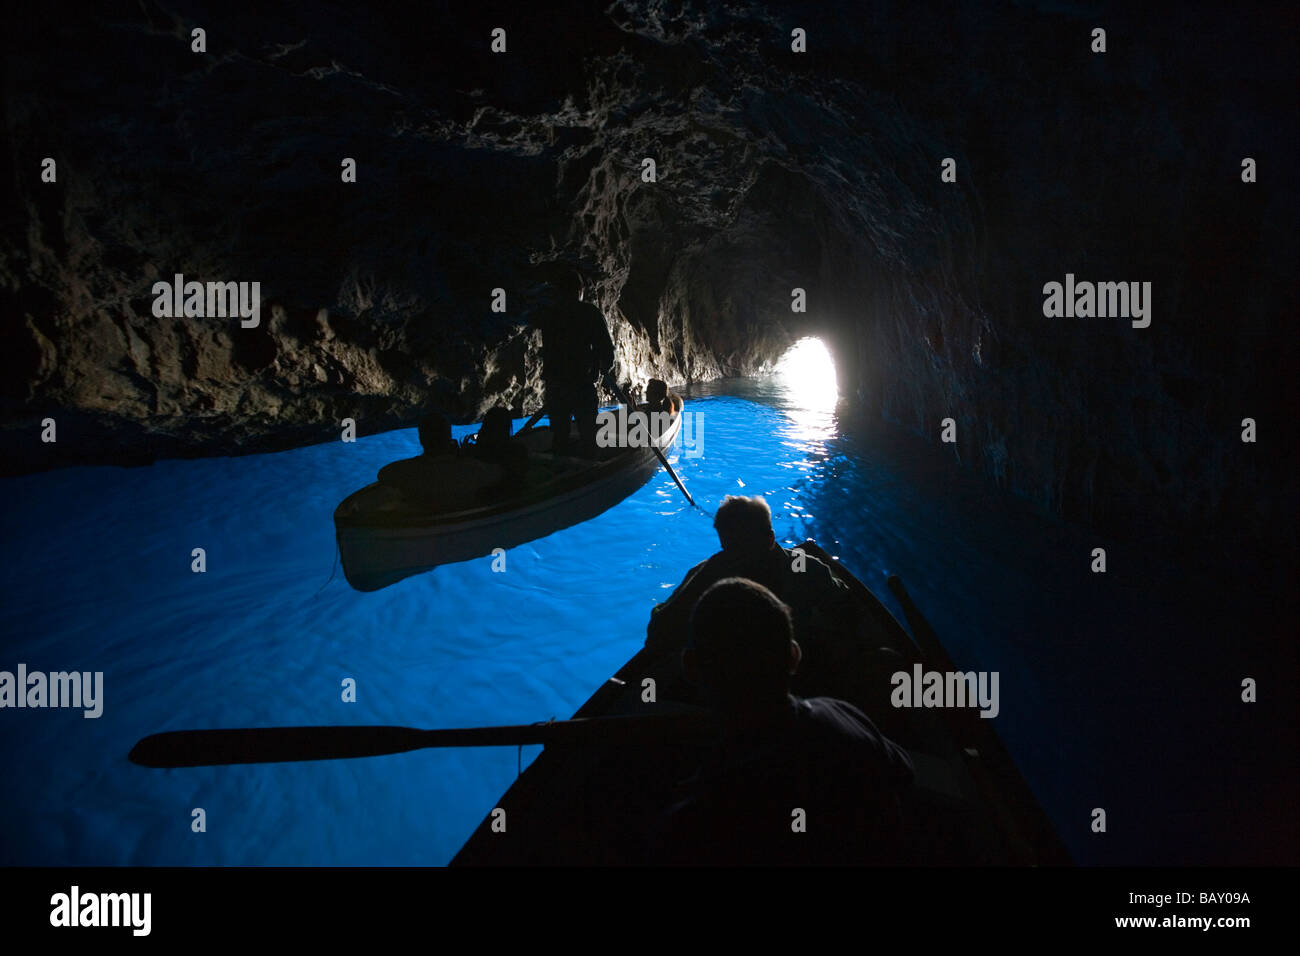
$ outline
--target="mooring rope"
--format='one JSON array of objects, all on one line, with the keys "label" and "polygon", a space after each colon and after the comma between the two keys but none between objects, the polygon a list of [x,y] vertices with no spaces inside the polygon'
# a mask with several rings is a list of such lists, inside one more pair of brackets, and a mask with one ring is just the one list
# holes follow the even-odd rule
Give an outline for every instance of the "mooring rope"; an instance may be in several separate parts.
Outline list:
[{"label": "mooring rope", "polygon": [[329,578],[317,591],[314,596],[318,596],[328,585],[333,580],[337,567],[340,551],[338,543],[336,538],[336,547],[335,554]]}]

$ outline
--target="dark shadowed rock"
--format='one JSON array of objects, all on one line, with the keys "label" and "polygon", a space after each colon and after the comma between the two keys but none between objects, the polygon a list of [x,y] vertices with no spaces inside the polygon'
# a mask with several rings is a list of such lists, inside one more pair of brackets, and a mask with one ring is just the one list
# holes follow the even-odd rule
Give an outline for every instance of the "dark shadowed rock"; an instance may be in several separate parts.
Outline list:
[{"label": "dark shadowed rock", "polygon": [[[1,440],[7,473],[71,464],[260,451],[331,439],[350,416],[363,434],[411,424],[430,406],[468,422],[496,402],[531,410],[540,403],[536,340],[527,323],[537,288],[531,260],[560,257],[594,274],[625,376],[686,382],[761,370],[799,335],[822,335],[834,346],[843,393],[867,410],[936,440],[942,417],[958,421],[958,458],[1048,509],[1108,526],[1231,524],[1293,540],[1295,443],[1283,411],[1295,407],[1294,265],[1293,72],[1266,12],[1183,5],[1176,19],[1109,5],[1020,4],[986,12],[963,5],[712,3],[629,0],[574,5],[569,14],[487,4],[374,8],[308,2],[275,14],[167,1],[15,14],[4,83],[9,148],[0,277],[5,293]],[[1087,280],[1152,281],[1153,325],[1140,331],[1121,320],[1044,318],[1042,285],[1068,273]],[[246,330],[233,318],[155,318],[151,285],[179,272],[192,280],[261,282],[262,325]],[[1091,54],[1088,31],[1103,22],[1111,52]],[[1241,418],[1260,420],[1260,445],[1239,442]],[[1240,182],[1241,157],[1259,160],[1259,183]],[[40,420],[59,420],[58,444],[39,442]],[[508,53],[488,51],[492,27],[508,30]],[[807,29],[809,53],[790,53],[792,27]],[[58,183],[39,181],[44,156],[58,160]],[[791,288],[807,290],[808,313],[791,313]],[[957,183],[939,181],[942,158],[957,159]],[[207,53],[189,51],[194,26],[207,30]],[[357,183],[339,181],[344,157],[357,160]],[[644,157],[656,160],[658,182],[641,181]],[[509,296],[505,315],[489,308],[496,287]]]}]

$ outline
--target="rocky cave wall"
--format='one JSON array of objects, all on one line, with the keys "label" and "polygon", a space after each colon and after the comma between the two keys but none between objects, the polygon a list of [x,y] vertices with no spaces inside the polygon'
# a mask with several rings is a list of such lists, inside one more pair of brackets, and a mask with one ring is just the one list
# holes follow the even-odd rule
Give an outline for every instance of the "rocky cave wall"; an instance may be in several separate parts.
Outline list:
[{"label": "rocky cave wall", "polygon": [[[988,11],[961,5],[692,3],[633,0],[572,5],[565,14],[490,4],[372,8],[317,2],[274,13],[230,10],[226,4],[147,2],[18,13],[5,63],[6,177],[0,282],[5,291],[1,440],[8,474],[68,464],[269,450],[332,438],[346,416],[364,433],[410,424],[430,406],[470,422],[496,401],[530,411],[540,403],[536,337],[527,324],[538,287],[531,261],[556,258],[582,266],[611,325],[624,378],[690,382],[760,370],[801,334],[822,334],[833,346],[843,393],[861,409],[937,441],[941,418],[958,421],[957,457],[1050,511],[1112,527],[1238,524],[1253,535],[1293,537],[1295,452],[1280,411],[1293,405],[1295,341],[1280,324],[1297,291],[1289,236],[1296,210],[1281,167],[1294,136],[1293,74],[1266,13],[1184,5],[1176,18],[1117,5],[1007,4]],[[1070,272],[1083,280],[1153,282],[1153,324],[1139,331],[1120,319],[1045,319],[1041,286]],[[202,281],[261,281],[262,326],[250,330],[229,319],[154,317],[151,285],[176,273]],[[1239,442],[1241,418],[1260,420],[1260,445]],[[1110,34],[1107,54],[1089,51],[1089,31],[1099,24]],[[1259,183],[1240,182],[1241,157],[1260,162]],[[40,443],[40,421],[56,418],[60,441]],[[340,183],[341,158],[357,159],[357,183]],[[791,53],[790,30],[807,30],[809,53]],[[488,50],[494,26],[507,28],[507,53]],[[58,160],[58,183],[40,182],[43,157]],[[939,181],[942,158],[957,159],[957,183]],[[190,52],[193,27],[207,30],[207,53]],[[807,290],[808,312],[791,312],[792,288]],[[507,312],[491,311],[491,289],[507,290]],[[642,182],[643,158],[656,160],[657,182]]]}]

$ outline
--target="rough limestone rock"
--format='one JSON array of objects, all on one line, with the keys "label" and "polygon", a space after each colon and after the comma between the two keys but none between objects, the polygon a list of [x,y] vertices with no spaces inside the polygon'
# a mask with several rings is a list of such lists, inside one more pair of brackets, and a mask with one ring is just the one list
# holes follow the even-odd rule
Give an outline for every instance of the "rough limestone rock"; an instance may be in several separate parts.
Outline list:
[{"label": "rough limestone rock", "polygon": [[[331,439],[350,416],[362,434],[410,424],[428,407],[470,422],[496,401],[529,412],[540,402],[536,336],[529,326],[541,258],[580,264],[610,324],[624,378],[690,382],[763,369],[800,335],[823,335],[836,355],[842,392],[868,415],[895,421],[937,442],[941,418],[957,420],[956,457],[1048,510],[1111,528],[1198,526],[1294,540],[1294,431],[1283,416],[1295,403],[1293,150],[1295,73],[1266,13],[1185,5],[1174,18],[1115,5],[1024,3],[988,12],[967,5],[625,1],[578,4],[565,14],[514,4],[413,5],[408,9],[306,2],[271,14],[210,3],[144,2],[77,8],[44,3],[12,15],[3,89],[7,140],[0,275],[4,298],[2,459],[9,474],[69,464],[262,451]],[[1152,323],[1044,317],[1042,286],[1069,273],[1082,280],[1152,282]],[[214,317],[156,318],[151,287],[177,273],[199,281],[260,281],[261,325]],[[1259,444],[1240,442],[1241,418],[1259,420]],[[39,441],[43,418],[58,421],[58,443]],[[1240,181],[1245,156],[1258,160],[1258,183]],[[1096,25],[1108,29],[1107,53],[1089,49]],[[506,53],[490,51],[492,28],[506,29]],[[57,160],[57,183],[41,182],[43,158]],[[793,28],[806,30],[808,53],[791,52]],[[807,313],[791,312],[793,288],[806,290]],[[956,160],[956,183],[940,181],[943,158]],[[191,51],[193,28],[206,30],[206,53]],[[341,182],[343,159],[356,160],[356,183]],[[507,311],[491,311],[494,288],[507,290]],[[656,182],[643,181],[643,159],[655,160]]]}]

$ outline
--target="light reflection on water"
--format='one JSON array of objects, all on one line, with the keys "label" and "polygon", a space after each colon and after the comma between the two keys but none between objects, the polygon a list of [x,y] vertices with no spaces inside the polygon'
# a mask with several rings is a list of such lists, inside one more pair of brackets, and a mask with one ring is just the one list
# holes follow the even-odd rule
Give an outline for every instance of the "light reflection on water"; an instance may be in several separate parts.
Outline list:
[{"label": "light reflection on water", "polygon": [[[521,723],[566,716],[641,646],[649,610],[717,545],[707,515],[690,507],[662,470],[634,496],[594,520],[511,550],[505,573],[492,574],[490,558],[437,569],[372,594],[356,593],[334,572],[333,508],[385,463],[416,452],[414,429],[272,455],[163,462],[144,469],[80,468],[4,480],[6,564],[3,668],[104,670],[104,716],[86,721],[78,712],[9,710],[0,715],[0,756],[7,774],[0,796],[0,862],[11,864],[439,864],[447,861],[514,778],[517,753],[509,748],[431,751],[362,760],[152,771],[131,766],[124,755],[146,733],[185,728],[351,723],[445,727]],[[1216,841],[1197,820],[1163,821],[1151,793],[1204,790],[1195,742],[1169,736],[1155,764],[1122,730],[1166,720],[1161,694],[1124,693],[1133,680],[1158,687],[1208,679],[1173,650],[1218,640],[1216,617],[1187,604],[1188,625],[1168,626],[1169,601],[1151,604],[1159,573],[1141,590],[1105,586],[1080,570],[1079,559],[1098,539],[995,498],[980,484],[954,478],[945,458],[910,437],[847,426],[831,404],[806,401],[778,377],[699,389],[687,406],[705,422],[702,457],[671,456],[698,502],[711,513],[726,494],[764,494],[773,508],[775,534],[788,545],[814,535],[895,607],[883,584],[886,573],[899,572],[960,665],[1000,671],[1003,701],[997,727],[1052,814],[1067,823],[1096,803],[1095,780],[1111,781],[1106,798],[1145,825],[1143,836],[1101,845],[1078,825],[1061,830],[1080,861],[1177,863]],[[201,805],[208,813],[209,833],[190,833],[190,810]],[[207,573],[190,572],[191,548],[207,548]],[[344,677],[357,680],[357,703],[339,700]],[[1232,733],[1239,709],[1216,717],[1223,733]],[[1249,847],[1248,827],[1231,839]],[[1245,665],[1219,659],[1230,674]]]},{"label": "light reflection on water", "polygon": [[796,342],[777,365],[775,373],[766,383],[775,399],[782,407],[786,417],[779,434],[793,450],[804,449],[810,457],[824,453],[826,444],[836,433],[835,409],[838,399],[836,373],[832,358],[826,347],[819,339],[805,338]]}]

